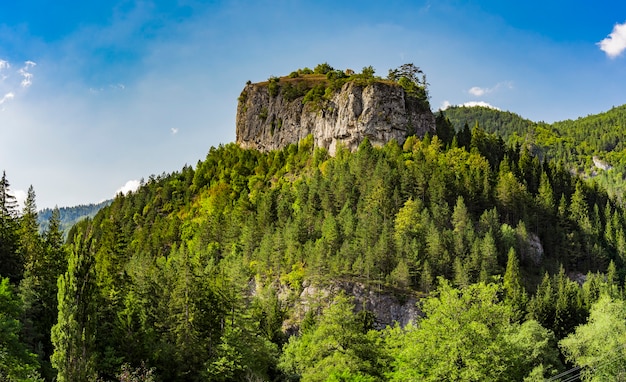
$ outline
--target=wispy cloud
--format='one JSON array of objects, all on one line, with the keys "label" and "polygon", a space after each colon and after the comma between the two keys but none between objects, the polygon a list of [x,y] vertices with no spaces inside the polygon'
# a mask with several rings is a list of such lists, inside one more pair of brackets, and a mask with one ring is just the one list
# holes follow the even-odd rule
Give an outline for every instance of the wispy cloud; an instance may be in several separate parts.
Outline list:
[{"label": "wispy cloud", "polygon": [[494,86],[489,88],[486,88],[475,86],[469,89],[468,92],[470,94],[477,97],[480,97],[486,94],[492,93],[498,90],[504,88],[510,89],[514,88],[512,82],[508,81],[503,81],[505,82],[500,82]]},{"label": "wispy cloud", "polygon": [[125,84],[121,83],[116,83],[114,84],[110,84],[106,87],[101,87],[97,88],[91,87],[88,89],[89,93],[93,95],[97,95],[105,93],[109,93],[114,92],[127,90]]},{"label": "wispy cloud", "polygon": [[8,93],[7,93],[3,96],[0,99],[0,105],[4,104],[5,102],[14,98],[14,93],[10,92]]},{"label": "wispy cloud", "polygon": [[609,58],[614,58],[620,55],[626,48],[626,23],[621,24],[615,24],[612,32],[604,39],[597,43],[601,50],[604,51]]},{"label": "wispy cloud", "polygon": [[484,94],[489,92],[489,89],[478,87],[477,88],[476,86],[471,88],[467,91],[472,95],[477,96],[479,97],[484,95]]},{"label": "wispy cloud", "polygon": [[33,74],[29,72],[30,69],[37,65],[35,62],[29,60],[25,62],[24,66],[18,70],[18,72],[23,78],[21,82],[21,87],[26,88],[32,85],[32,82]]},{"label": "wispy cloud", "polygon": [[12,64],[6,60],[0,59],[0,94],[4,94],[0,98],[0,105],[6,104],[9,101],[14,99],[19,94],[21,90],[30,87],[32,84],[33,78],[33,74],[30,70],[37,64],[34,62],[29,60],[24,62],[24,64],[19,70],[12,70]]},{"label": "wispy cloud", "polygon": [[179,129],[177,128],[171,128],[171,131],[172,135],[176,135],[178,133]]}]

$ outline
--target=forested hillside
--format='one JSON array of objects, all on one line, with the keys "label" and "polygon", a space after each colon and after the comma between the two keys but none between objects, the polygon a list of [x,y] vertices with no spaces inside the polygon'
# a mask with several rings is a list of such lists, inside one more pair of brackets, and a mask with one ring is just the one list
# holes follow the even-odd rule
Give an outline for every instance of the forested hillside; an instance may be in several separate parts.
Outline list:
[{"label": "forested hillside", "polygon": [[[37,233],[33,191],[22,214],[11,207],[8,181],[3,177],[0,275],[8,277],[0,289],[0,323],[11,338],[0,345],[10,357],[0,361],[0,375],[17,380],[35,380],[37,375],[61,381],[115,380],[184,381],[300,380],[304,381],[541,380],[576,365],[591,376],[609,379],[621,372],[618,362],[606,363],[605,357],[621,357],[626,313],[622,290],[626,255],[625,210],[596,184],[588,184],[554,161],[541,161],[524,146],[512,146],[478,126],[456,132],[446,118],[438,118],[437,137],[409,137],[401,147],[395,141],[376,149],[366,139],[355,153],[340,149],[334,157],[312,145],[312,137],[278,151],[262,153],[230,144],[211,149],[205,160],[168,175],[150,177],[135,193],[120,195],[92,219],[82,221],[69,231],[67,246],[60,246],[57,214],[44,234]],[[424,318],[408,326],[374,330],[371,312],[356,312],[352,298],[342,294],[325,296],[325,287],[336,280],[353,280],[377,291],[420,296]],[[314,285],[320,296],[303,302],[301,291]],[[611,340],[602,340],[593,333],[611,333]],[[59,275],[57,296],[51,284]]]},{"label": "forested hillside", "polygon": [[568,169],[596,182],[608,190],[610,194],[622,200],[626,187],[626,147],[624,141],[626,134],[626,104],[600,114],[549,124],[529,121],[513,113],[482,107],[452,107],[443,112],[457,130],[462,130],[466,124],[471,128],[477,123],[488,132],[499,134],[510,145],[520,144],[528,147],[534,154],[554,160],[563,162]]}]

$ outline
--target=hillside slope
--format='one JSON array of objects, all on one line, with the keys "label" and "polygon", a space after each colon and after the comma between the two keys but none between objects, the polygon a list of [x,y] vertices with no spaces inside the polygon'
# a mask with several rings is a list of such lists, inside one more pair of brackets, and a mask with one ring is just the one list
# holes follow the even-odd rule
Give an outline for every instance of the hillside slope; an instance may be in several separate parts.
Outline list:
[{"label": "hillside slope", "polygon": [[[253,348],[258,356],[278,355],[272,344],[284,344],[286,329],[304,325],[333,298],[327,295],[337,281],[346,280],[378,293],[390,293],[408,297],[428,293],[442,283],[436,279],[440,275],[460,286],[496,280],[508,270],[511,257],[519,259],[524,289],[546,288],[544,271],[562,275],[553,282],[566,283],[563,268],[570,274],[583,275],[589,271],[605,270],[611,260],[622,272],[625,246],[624,211],[600,190],[590,187],[553,162],[542,165],[526,151],[507,148],[499,139],[475,128],[467,147],[445,149],[436,137],[424,140],[410,137],[402,148],[393,143],[375,149],[366,139],[354,154],[342,149],[333,158],[323,149],[313,149],[312,137],[282,150],[263,153],[231,144],[212,149],[195,170],[187,166],[180,172],[150,179],[141,189],[127,196],[119,196],[92,220],[79,223],[70,234],[77,244],[73,256],[91,258],[95,274],[96,326],[108,329],[95,332],[94,353],[108,357],[98,368],[114,365],[117,358],[136,363],[146,359],[165,380],[182,380],[228,360],[266,377],[277,372],[272,360],[242,357]],[[586,319],[586,314],[568,314],[567,322],[543,309],[556,295],[547,300],[523,302],[520,308],[563,337]],[[581,297],[571,293],[560,300],[567,312],[574,312]],[[223,352],[245,343],[247,348],[236,348],[239,356]],[[132,341],[124,334],[132,326]]]},{"label": "hillside slope", "polygon": [[542,157],[562,162],[573,171],[593,180],[607,189],[612,196],[622,199],[626,188],[626,110],[626,104],[599,114],[550,124],[532,122],[513,113],[481,107],[453,107],[444,111],[444,115],[451,121],[457,130],[462,129],[466,123],[471,128],[477,123],[487,131],[496,133],[502,136],[508,144],[519,144],[527,146],[532,152]]}]

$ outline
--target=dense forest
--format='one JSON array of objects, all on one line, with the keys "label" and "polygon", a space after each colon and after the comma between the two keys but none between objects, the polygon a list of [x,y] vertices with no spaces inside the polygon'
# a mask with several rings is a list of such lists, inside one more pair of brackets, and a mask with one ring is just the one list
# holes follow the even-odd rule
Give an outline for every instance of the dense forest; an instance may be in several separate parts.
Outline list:
[{"label": "dense forest", "polygon": [[[439,115],[436,136],[373,147],[366,139],[355,153],[340,149],[334,157],[312,145],[312,137],[282,150],[262,153],[230,144],[210,149],[206,159],[175,173],[149,177],[136,192],[119,196],[92,219],[82,220],[70,230],[66,244],[62,244],[58,210],[51,215],[49,227],[39,234],[34,190],[30,189],[25,208],[18,212],[5,175],[0,190],[1,219],[0,306],[1,342],[0,375],[6,380],[117,381],[289,381],[540,380],[572,377],[571,369],[588,379],[607,380],[623,374],[626,309],[623,292],[626,253],[625,210],[596,183],[588,183],[554,161],[541,160],[525,146],[505,144],[503,139],[476,126],[456,132],[451,121]],[[350,280],[385,293],[419,296],[422,317],[409,325],[377,328],[372,313],[355,305],[350,295],[323,293],[336,280]],[[302,289],[312,284],[318,287],[319,298],[301,302]]]},{"label": "dense forest", "polygon": [[[30,187],[24,207],[18,207],[5,173],[0,180],[0,380],[15,381],[443,381],[619,380],[625,377],[626,305],[626,211],[619,195],[618,159],[623,147],[621,129],[619,107],[605,114],[551,125],[530,122],[514,114],[484,109],[452,109],[437,116],[435,136],[409,136],[401,145],[394,141],[376,148],[365,138],[355,152],[339,147],[335,155],[313,145],[313,136],[279,150],[264,153],[229,144],[211,148],[204,160],[173,173],[150,177],[133,193],[121,194],[93,215],[64,230],[59,208],[39,215],[34,188]],[[266,85],[287,97],[301,97],[303,102],[319,102],[329,90],[348,81],[378,81],[371,66],[359,74],[338,71],[322,63],[312,70],[306,68],[281,78],[270,78]],[[344,286],[355,285],[366,296],[392,296],[395,301],[417,301],[418,316],[406,325],[383,323],[375,309]],[[411,96],[428,106],[427,81],[419,69],[411,64],[390,71],[386,81],[397,82]],[[590,163],[610,175],[589,170]],[[48,220],[42,231],[38,220]]]},{"label": "dense forest", "polygon": [[548,124],[542,122],[536,123],[525,119],[513,113],[484,107],[452,107],[443,112],[457,130],[463,130],[466,124],[468,129],[477,124],[488,132],[501,135],[507,144],[526,146],[534,154],[542,158],[548,158],[562,163],[570,170],[603,186],[612,196],[621,199],[626,191],[626,147],[624,141],[626,134],[626,104],[600,114]]}]

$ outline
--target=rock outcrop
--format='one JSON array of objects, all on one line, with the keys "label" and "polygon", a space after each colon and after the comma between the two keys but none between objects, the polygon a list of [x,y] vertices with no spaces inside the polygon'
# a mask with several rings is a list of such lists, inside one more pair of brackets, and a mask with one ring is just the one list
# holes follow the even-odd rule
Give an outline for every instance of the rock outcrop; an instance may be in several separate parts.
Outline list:
[{"label": "rock outcrop", "polygon": [[[283,330],[289,334],[297,333],[299,327],[307,312],[312,309],[324,309],[329,306],[337,295],[344,294],[351,297],[354,304],[355,313],[364,309],[373,315],[373,326],[377,329],[381,329],[398,324],[402,327],[424,315],[418,307],[418,295],[414,292],[407,289],[399,289],[370,285],[358,281],[336,280],[322,284],[315,283],[305,280],[301,288],[294,289],[284,284],[273,284],[273,288],[278,291],[277,295],[283,306],[289,307],[291,313],[289,318],[283,323]],[[256,281],[252,281],[250,285],[250,295],[256,295],[264,286]]]},{"label": "rock outcrop", "polygon": [[326,148],[332,156],[339,144],[354,151],[366,136],[373,145],[383,145],[392,139],[402,144],[408,135],[422,136],[428,132],[433,133],[435,128],[435,119],[430,109],[416,99],[407,96],[404,89],[395,82],[379,80],[363,85],[350,80],[338,90],[316,101],[303,103],[304,95],[289,100],[280,90],[280,86],[287,86],[289,79],[282,79],[272,92],[268,83],[248,84],[243,90],[239,99],[236,122],[237,143],[244,148],[253,148],[262,151],[280,149],[292,143],[297,143],[309,135],[313,136],[315,146]]},{"label": "rock outcrop", "polygon": [[308,285],[303,290],[299,297],[301,304],[301,310],[305,311],[309,309],[311,304],[316,304],[325,305],[319,302],[325,300],[329,304],[333,297],[342,292],[349,296],[352,296],[356,311],[365,309],[374,315],[374,327],[381,330],[387,326],[392,326],[396,323],[403,327],[423,315],[417,306],[418,299],[416,295],[395,292],[389,289],[379,289],[375,287],[371,287],[359,282],[339,281],[324,287],[320,287],[313,285]]}]

